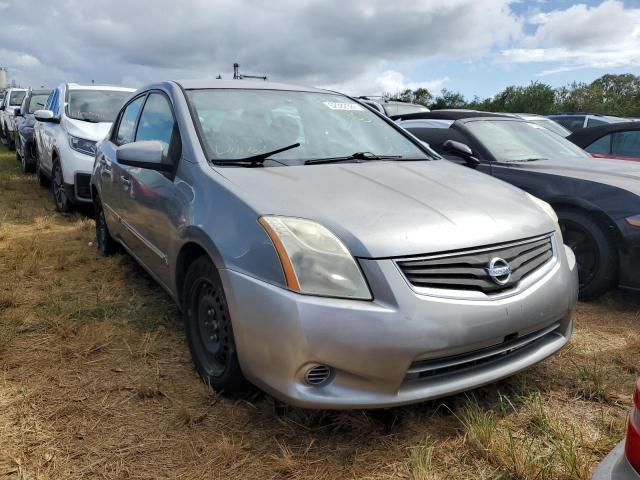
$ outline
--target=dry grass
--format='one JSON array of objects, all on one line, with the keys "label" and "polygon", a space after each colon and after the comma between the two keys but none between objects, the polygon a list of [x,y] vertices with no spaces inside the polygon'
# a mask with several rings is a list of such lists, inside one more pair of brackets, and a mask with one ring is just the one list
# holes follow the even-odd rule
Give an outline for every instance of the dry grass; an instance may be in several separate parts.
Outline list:
[{"label": "dry grass", "polygon": [[622,437],[633,381],[640,372],[640,299],[634,294],[614,292],[598,302],[578,305],[574,338],[563,352],[526,372],[501,383],[439,401],[382,411],[326,412],[279,408],[270,397],[260,393],[234,399],[216,397],[194,374],[176,309],[167,296],[126,256],[101,259],[93,246],[93,222],[81,214],[65,217],[55,214],[49,193],[39,188],[33,176],[20,176],[13,156],[0,150],[0,478],[235,478],[358,479],[403,478],[417,480],[460,479],[587,479],[593,466]]}]

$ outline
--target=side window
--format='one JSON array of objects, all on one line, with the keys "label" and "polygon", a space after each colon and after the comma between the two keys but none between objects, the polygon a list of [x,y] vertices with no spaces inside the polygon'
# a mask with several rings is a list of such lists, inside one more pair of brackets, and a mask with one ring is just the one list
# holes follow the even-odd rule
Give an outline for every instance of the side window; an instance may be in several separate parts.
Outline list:
[{"label": "side window", "polygon": [[607,124],[607,122],[594,118],[589,117],[587,121],[587,125],[586,126],[587,128],[590,127]]},{"label": "side window", "polygon": [[640,131],[630,131],[618,132],[614,134],[612,145],[612,154],[616,155],[640,157]]},{"label": "side window", "polygon": [[145,99],[145,94],[129,103],[121,116],[120,122],[118,128],[114,141],[117,145],[121,145],[132,142],[134,138],[136,122],[138,117],[139,112]]},{"label": "side window", "polygon": [[139,122],[135,139],[136,141],[153,140],[159,141],[165,144],[165,155],[169,160],[174,162],[178,159],[180,146],[179,136],[177,126],[173,114],[172,106],[164,95],[159,93],[151,93],[148,97],[143,109]]},{"label": "side window", "polygon": [[611,134],[607,134],[586,147],[585,150],[590,153],[605,154],[611,154]]},{"label": "side window", "polygon": [[579,129],[583,128],[584,124],[585,118],[584,116],[564,116],[566,117],[552,118],[562,125],[571,131],[575,131]]},{"label": "side window", "polygon": [[59,89],[55,89],[52,94],[51,101],[49,108],[53,113],[55,117],[59,116],[59,96],[60,92]]}]

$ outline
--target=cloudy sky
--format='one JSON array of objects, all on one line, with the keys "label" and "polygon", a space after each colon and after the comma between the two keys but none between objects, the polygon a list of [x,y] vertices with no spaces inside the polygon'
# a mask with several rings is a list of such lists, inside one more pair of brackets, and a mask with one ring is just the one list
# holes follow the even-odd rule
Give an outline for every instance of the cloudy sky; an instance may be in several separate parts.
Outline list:
[{"label": "cloudy sky", "polygon": [[394,0],[0,0],[0,65],[9,68],[9,77],[24,85],[54,85],[64,81],[114,83],[138,86],[159,79],[230,76],[234,60],[240,63],[243,73],[266,74],[273,80],[330,87],[354,94],[374,94],[424,86],[437,93],[442,87],[459,91],[468,96],[490,96],[511,83],[524,85],[535,79],[559,86],[574,80],[590,81],[605,73],[640,73],[640,0]]}]

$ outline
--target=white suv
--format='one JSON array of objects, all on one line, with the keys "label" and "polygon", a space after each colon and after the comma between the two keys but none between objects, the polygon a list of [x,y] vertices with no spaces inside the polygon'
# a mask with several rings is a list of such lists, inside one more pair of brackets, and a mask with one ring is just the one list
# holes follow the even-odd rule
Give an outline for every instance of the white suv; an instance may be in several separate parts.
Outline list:
[{"label": "white suv", "polygon": [[37,153],[36,170],[41,185],[46,185],[51,182],[56,208],[62,212],[70,212],[74,205],[91,202],[90,179],[93,166],[97,142],[103,139],[109,131],[112,123],[121,107],[136,89],[108,86],[63,84],[52,91],[43,110],[36,111],[34,115],[36,120],[35,131]]},{"label": "white suv", "polygon": [[0,137],[10,150],[15,150],[14,138],[15,124],[14,125],[15,110],[19,109],[26,94],[27,90],[20,88],[11,88],[6,91],[4,99],[0,104]]}]

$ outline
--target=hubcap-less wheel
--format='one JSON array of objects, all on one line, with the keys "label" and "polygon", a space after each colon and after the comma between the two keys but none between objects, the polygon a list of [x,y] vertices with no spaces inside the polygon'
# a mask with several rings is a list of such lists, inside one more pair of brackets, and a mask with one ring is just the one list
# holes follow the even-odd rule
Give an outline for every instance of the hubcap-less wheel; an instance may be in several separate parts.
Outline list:
[{"label": "hubcap-less wheel", "polygon": [[561,230],[563,235],[564,241],[573,251],[575,255],[578,268],[579,282],[580,288],[583,288],[591,283],[595,276],[600,264],[599,254],[597,244],[590,232],[577,223],[565,220],[562,224]]},{"label": "hubcap-less wheel", "polygon": [[194,286],[192,304],[194,309],[193,313],[197,316],[197,327],[198,341],[196,346],[198,355],[207,374],[219,378],[227,368],[232,346],[230,341],[229,320],[224,301],[218,288],[205,278],[201,278]]},{"label": "hubcap-less wheel", "polygon": [[183,295],[183,308],[185,324],[185,331],[194,363],[197,371],[205,383],[211,386],[215,391],[229,393],[244,390],[246,384],[241,370],[232,327],[232,322],[223,286],[216,268],[209,258],[204,255],[191,262],[185,277]]}]

